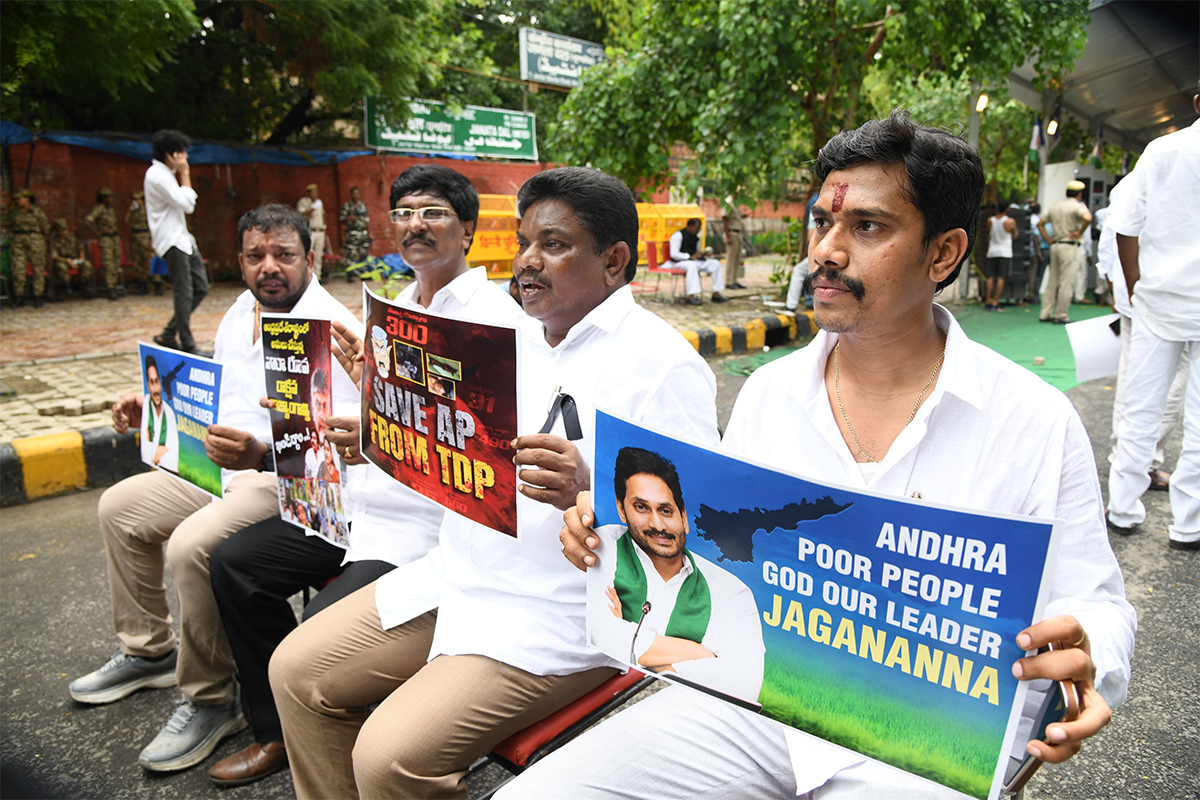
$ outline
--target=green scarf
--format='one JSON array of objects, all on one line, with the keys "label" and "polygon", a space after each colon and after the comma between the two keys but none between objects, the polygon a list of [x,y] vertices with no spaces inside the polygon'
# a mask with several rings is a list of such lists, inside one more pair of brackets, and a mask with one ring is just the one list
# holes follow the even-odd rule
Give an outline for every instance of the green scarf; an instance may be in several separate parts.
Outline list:
[{"label": "green scarf", "polygon": [[[684,548],[684,554],[691,564],[693,570],[684,581],[679,593],[665,632],[665,636],[681,638],[700,643],[705,635],[711,614],[711,600],[709,588],[706,580],[698,568],[690,551]],[[614,587],[621,605],[623,619],[637,623],[642,617],[641,608],[647,597],[647,578],[637,553],[632,534],[628,531],[617,539],[617,563],[614,579]]]},{"label": "green scarf", "polygon": [[[155,438],[154,429],[154,416],[153,407],[148,409],[147,418],[148,418],[147,427],[148,440],[153,442]],[[162,445],[166,445],[167,427],[165,416],[165,407],[161,419],[161,426],[157,444]]]}]

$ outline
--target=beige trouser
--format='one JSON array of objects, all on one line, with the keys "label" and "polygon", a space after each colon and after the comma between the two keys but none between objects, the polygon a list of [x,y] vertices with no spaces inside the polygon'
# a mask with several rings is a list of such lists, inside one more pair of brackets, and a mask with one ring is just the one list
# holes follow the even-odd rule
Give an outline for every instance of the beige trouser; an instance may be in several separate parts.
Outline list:
[{"label": "beige trouser", "polygon": [[[439,656],[427,662],[437,616],[434,610],[390,630],[382,630],[373,582],[304,622],[277,647],[270,663],[270,681],[282,722],[296,793],[299,798],[466,797],[466,768],[502,740],[575,700],[615,674],[610,668],[600,668],[565,676],[538,676],[480,655]],[[373,702],[381,702],[373,713],[366,708]]]},{"label": "beige trouser", "polygon": [[728,235],[726,259],[724,272],[728,282],[737,283],[744,276],[743,253],[743,243],[741,231],[731,230]]},{"label": "beige trouser", "polygon": [[1050,262],[1048,270],[1047,288],[1042,297],[1040,319],[1044,320],[1052,318],[1067,321],[1074,287],[1074,280],[1082,262],[1082,256],[1079,245],[1055,243],[1050,246]]},{"label": "beige trouser", "polygon": [[167,473],[155,471],[129,477],[104,492],[99,503],[99,522],[106,549],[114,625],[123,653],[152,658],[169,653],[176,645],[164,584],[164,548],[178,596],[180,609],[180,637],[176,676],[183,696],[201,704],[231,703],[235,695],[235,667],[210,584],[209,559],[212,550],[232,533],[279,512],[275,474],[248,472],[234,476],[220,501]]}]

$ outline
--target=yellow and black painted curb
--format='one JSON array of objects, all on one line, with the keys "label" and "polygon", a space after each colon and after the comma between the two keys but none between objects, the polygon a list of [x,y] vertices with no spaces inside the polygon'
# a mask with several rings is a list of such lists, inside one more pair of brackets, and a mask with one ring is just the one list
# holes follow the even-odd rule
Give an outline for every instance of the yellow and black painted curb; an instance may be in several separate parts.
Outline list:
[{"label": "yellow and black painted curb", "polygon": [[681,330],[682,334],[702,356],[759,351],[765,346],[777,346],[795,340],[799,335],[810,336],[816,331],[812,310],[794,315],[782,314],[753,319],[736,326],[714,326],[691,330]]},{"label": "yellow and black painted curb", "polygon": [[118,434],[109,427],[81,431],[71,431],[15,440],[10,444],[0,444],[0,508],[81,489],[106,486],[148,469],[141,459],[136,433]]}]

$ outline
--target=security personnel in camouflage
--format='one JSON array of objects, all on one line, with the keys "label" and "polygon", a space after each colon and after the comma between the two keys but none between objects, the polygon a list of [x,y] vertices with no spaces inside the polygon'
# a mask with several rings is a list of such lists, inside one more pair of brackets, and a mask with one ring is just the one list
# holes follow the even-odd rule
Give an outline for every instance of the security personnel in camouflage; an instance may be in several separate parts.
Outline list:
[{"label": "security personnel in camouflage", "polygon": [[88,290],[89,295],[93,293],[90,288],[92,266],[89,260],[85,257],[83,248],[78,238],[70,229],[66,219],[60,218],[54,222],[54,235],[51,241],[51,256],[52,262],[65,287],[67,296],[72,294],[70,269],[77,269],[79,277],[79,288]]},{"label": "security personnel in camouflage", "polygon": [[142,191],[135,191],[132,195],[132,201],[126,216],[126,222],[130,227],[131,234],[130,253],[139,283],[138,294],[148,294],[147,284],[153,281],[155,296],[162,296],[161,276],[151,275],[150,264],[155,254],[153,249]]},{"label": "security personnel in camouflage", "polygon": [[50,223],[42,209],[35,205],[32,193],[25,188],[15,192],[17,207],[11,212],[11,223],[13,232],[12,255],[12,272],[14,295],[12,302],[15,308],[24,304],[27,265],[32,264],[34,299],[34,306],[40,309],[45,288],[45,268],[47,264],[47,237],[50,232]]},{"label": "security personnel in camouflage", "polygon": [[361,194],[358,187],[352,187],[350,191],[350,200],[342,205],[339,212],[339,221],[344,227],[344,234],[343,238],[345,258],[353,264],[361,263],[368,257],[371,243],[369,228],[369,214],[365,203],[361,201]]},{"label": "security personnel in camouflage", "polygon": [[101,266],[105,273],[105,282],[108,289],[108,299],[117,300],[119,296],[117,285],[120,276],[121,260],[121,246],[117,228],[116,215],[113,208],[114,192],[106,187],[100,190],[97,195],[97,204],[84,219],[97,232],[99,239]]}]

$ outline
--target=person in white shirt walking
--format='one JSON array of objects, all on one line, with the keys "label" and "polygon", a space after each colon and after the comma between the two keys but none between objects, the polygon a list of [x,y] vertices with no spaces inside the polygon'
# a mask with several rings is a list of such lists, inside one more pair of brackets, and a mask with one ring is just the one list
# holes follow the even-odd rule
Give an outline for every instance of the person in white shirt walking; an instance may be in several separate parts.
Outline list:
[{"label": "person in white shirt walking", "polygon": [[[557,539],[563,511],[589,483],[596,405],[698,443],[716,444],[715,376],[693,348],[669,325],[636,304],[628,284],[636,272],[637,210],[631,191],[618,180],[596,170],[566,167],[537,173],[518,191],[518,251],[513,264],[528,319],[522,332],[520,404],[514,462],[519,476],[519,541],[447,510],[435,549],[308,620],[279,645],[271,662],[270,678],[289,753],[305,753],[291,765],[298,797],[466,797],[466,769],[500,741],[575,700],[611,676],[619,665],[588,644],[585,631],[585,578],[561,557]],[[448,241],[464,249],[472,231],[440,196],[424,193],[408,198],[392,215],[430,256]],[[421,210],[439,209],[422,220]]]},{"label": "person in white shirt walking", "polygon": [[152,139],[153,161],[144,178],[144,191],[147,219],[154,251],[165,259],[174,297],[174,314],[161,333],[153,338],[157,344],[191,353],[197,352],[190,325],[190,316],[206,296],[209,286],[197,243],[187,229],[186,215],[194,212],[197,196],[192,186],[188,156],[189,138],[178,130],[164,129],[155,133]]},{"label": "person in white shirt walking", "polygon": [[999,301],[1003,291],[1006,277],[1011,270],[1013,257],[1013,242],[1017,235],[1017,223],[1004,209],[998,206],[997,213],[988,219],[989,240],[986,255],[986,286],[985,309],[995,311],[1001,311]]},{"label": "person in white shirt walking", "polygon": [[[1188,349],[1189,373],[1185,392],[1183,445],[1169,489],[1173,520],[1168,530],[1170,548],[1200,550],[1200,202],[1200,124],[1199,120],[1188,127],[1150,142],[1133,172],[1122,181],[1120,195],[1110,213],[1107,225],[1115,231],[1121,268],[1134,312],[1117,455],[1109,474],[1108,524],[1119,533],[1128,534],[1145,520],[1146,511],[1140,498],[1151,482],[1150,471],[1167,398],[1183,352]],[[1194,108],[1200,114],[1200,92],[1193,99]]]},{"label": "person in white shirt walking", "polygon": [[[1101,496],[1087,432],[1066,398],[1037,377],[967,338],[950,313],[933,302],[935,293],[954,281],[972,249],[985,175],[976,149],[951,134],[916,125],[902,112],[835,136],[818,154],[815,172],[822,183],[811,236],[809,277],[820,333],[806,348],[757,370],[737,399],[721,448],[733,455],[846,487],[990,512],[1063,519],[1064,531],[1044,618],[1018,635],[1017,645],[1032,652],[1051,642],[1065,643],[1067,649],[1019,659],[1012,668],[1016,678],[1074,680],[1083,694],[1079,719],[1048,726],[1048,741],[1031,741],[1026,750],[1048,762],[1062,762],[1102,728],[1125,695],[1136,620],[1101,521]],[[539,762],[496,795],[503,800],[726,797],[749,798],[950,798],[962,795],[818,738],[675,686],[642,701]],[[564,555],[581,570],[595,564],[590,497],[583,495],[579,506],[565,513]]]}]

